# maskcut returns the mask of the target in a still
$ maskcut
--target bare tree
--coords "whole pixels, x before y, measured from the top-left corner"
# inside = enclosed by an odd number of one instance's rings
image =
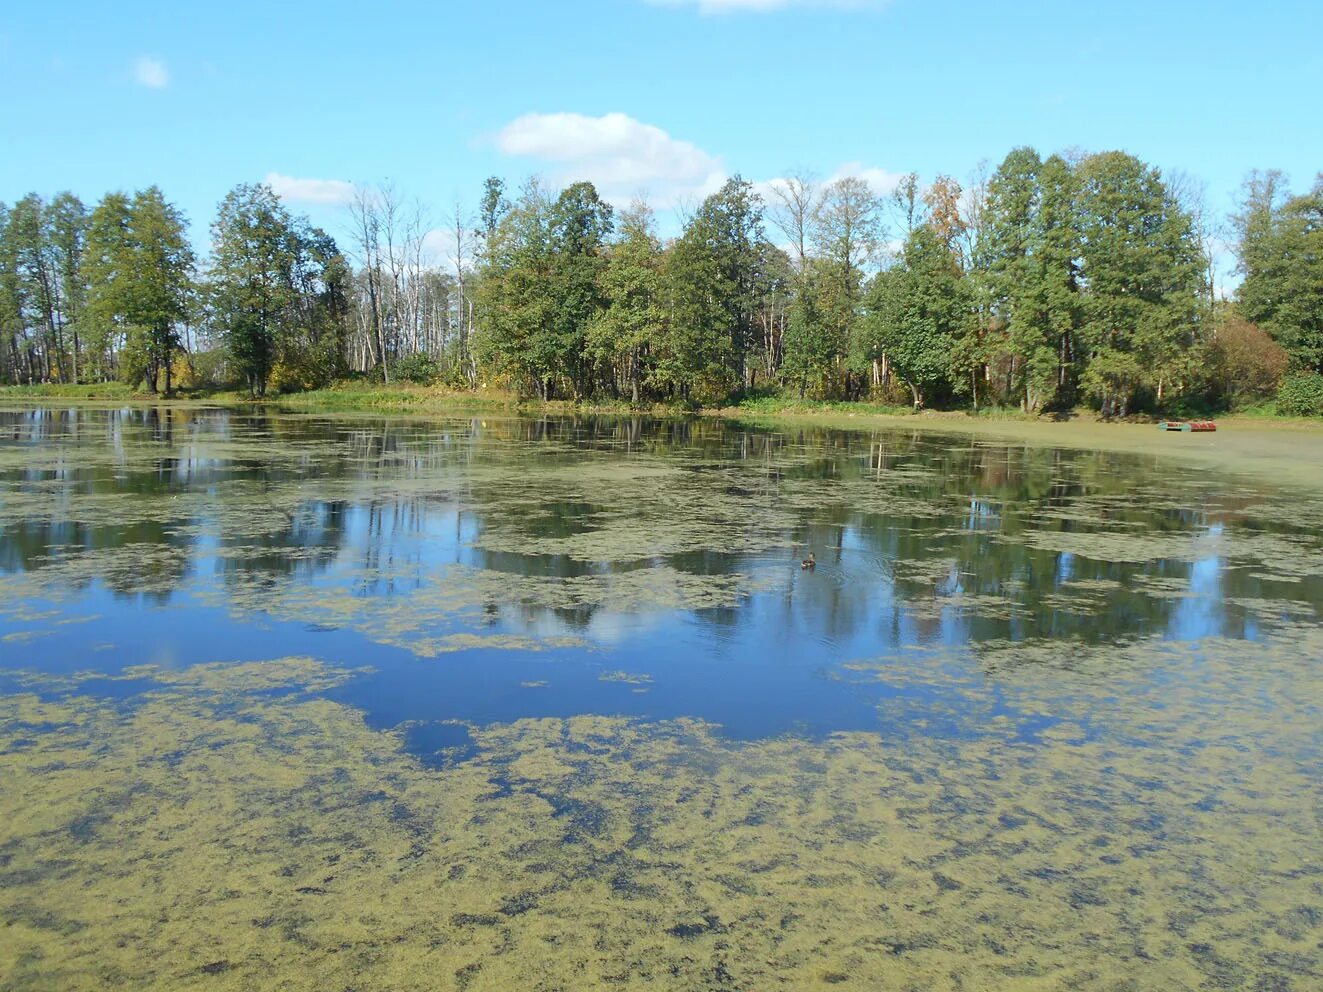
[[[790,171],[785,178],[774,181],[769,188],[772,196],[771,219],[790,244],[798,273],[803,273],[807,267],[808,248],[816,215],[822,199],[814,173],[804,170]]]
[[[812,216],[811,235],[815,247],[823,257],[835,263],[852,276],[861,274],[863,268],[873,257],[882,239],[883,229],[879,198],[863,178],[848,176],[831,183],[821,193]]]
[[[381,364],[385,381],[390,382],[383,328],[383,274],[380,245],[381,215],[376,191],[367,186],[357,186],[349,206],[353,236],[367,296],[366,357],[374,365]]]
[[[1207,183],[1184,170],[1173,170],[1164,177],[1167,188],[1176,204],[1190,217],[1193,232],[1196,237],[1204,269],[1206,304],[1211,312],[1216,300],[1216,277],[1221,253],[1216,221],[1212,219],[1207,202]]]
[[[901,177],[891,196],[891,206],[898,215],[903,225],[904,232],[907,237],[920,222],[921,206],[919,179],[917,173],[911,172]]]
[[[476,362],[472,346],[472,308],[466,292],[466,280],[476,248],[476,234],[471,217],[456,200],[450,216],[451,236],[449,247],[451,263],[455,271],[456,289],[456,316],[455,325],[459,328],[458,347],[458,361],[470,386],[475,386],[477,382]]]

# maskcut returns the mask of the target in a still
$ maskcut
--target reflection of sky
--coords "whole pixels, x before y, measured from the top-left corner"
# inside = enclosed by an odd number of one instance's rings
[[[1033,516],[1030,496],[971,494],[969,477],[936,460],[938,483],[952,494],[944,514],[932,517],[842,508],[802,511],[784,548],[756,553],[673,555],[615,565],[478,545],[497,514],[511,527],[511,507],[473,495],[364,497],[339,503],[318,501],[315,473],[301,483],[311,497],[292,515],[287,531],[264,538],[221,533],[221,515],[203,516],[200,533],[173,540],[189,561],[167,606],[130,592],[112,593],[97,575],[80,594],[51,608],[88,622],[50,628],[37,640],[0,641],[0,668],[113,671],[144,662],[174,667],[202,662],[306,655],[349,666],[375,668],[337,692],[384,727],[406,720],[493,720],[603,712],[648,717],[696,716],[723,724],[735,736],[877,728],[882,687],[839,679],[842,662],[879,658],[898,665],[922,665],[918,647],[960,648],[981,641],[1056,638],[1106,643],[1112,638],[1157,630],[1178,639],[1256,634],[1251,617],[1225,602],[1244,573],[1228,571],[1219,550],[1224,525],[1213,522],[1197,541],[1194,561],[1102,562],[1068,552],[1038,550],[1001,537],[1013,517]],[[223,592],[236,577],[348,592],[365,600],[397,596],[446,578],[455,565],[548,580],[590,575],[609,583],[612,570],[662,566],[684,572],[742,574],[752,590],[738,605],[718,610],[618,609],[608,603],[560,611],[521,603],[512,595],[483,609],[437,619],[437,629],[415,632],[423,638],[469,633],[550,639],[570,634],[588,645],[539,651],[479,649],[420,659],[403,647],[377,644],[355,630],[284,621],[202,604],[191,594]],[[459,429],[408,442],[381,440],[381,456],[357,455],[353,469],[379,477],[420,475],[438,464],[426,461],[427,442],[463,462],[485,443]],[[169,487],[223,492],[230,463],[210,454],[198,431],[177,430]],[[824,480],[849,471],[860,454],[841,444],[826,461]],[[556,527],[582,527],[588,499],[556,510]],[[8,521],[0,536],[0,561],[15,572],[29,566],[12,549]],[[1188,596],[1148,595],[1139,579],[1178,581]],[[600,679],[610,670],[650,675],[646,686]],[[69,523],[25,533],[25,539],[64,540]],[[0,619],[0,634],[23,632],[24,622]],[[916,459],[957,457],[959,450],[935,448]],[[94,535],[99,547],[115,548],[112,528]],[[1205,527],[1203,514],[1190,509],[1184,529]],[[812,548],[818,568],[802,571],[798,558]],[[204,427],[225,440],[229,419]],[[940,501],[948,492],[915,489],[919,497]],[[728,454],[722,467],[737,471],[740,462]],[[1009,454],[997,471],[1014,474]],[[130,428],[116,421],[114,443]],[[296,475],[318,468],[300,460]],[[78,425],[97,434],[93,417]],[[555,457],[575,457],[562,443]]]
[[[1221,578],[1224,562],[1218,555],[1212,554],[1198,558],[1190,565],[1187,595],[1178,600],[1167,629],[1168,636],[1181,640],[1194,640],[1220,633],[1222,628]],[[1205,545],[1214,545],[1223,533],[1223,524],[1215,523],[1197,543]]]

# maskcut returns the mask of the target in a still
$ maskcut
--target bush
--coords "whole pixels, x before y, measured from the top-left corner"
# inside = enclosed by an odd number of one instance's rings
[[[1323,416],[1323,375],[1311,372],[1292,375],[1283,380],[1277,394],[1277,413],[1288,416]]]
[[[416,354],[397,360],[389,369],[391,381],[430,385],[440,377],[442,371],[438,363],[427,355]]]
[[[1225,320],[1218,329],[1212,347],[1211,361],[1204,371],[1213,379],[1216,390],[1227,402],[1236,407],[1246,406],[1257,400],[1271,397],[1277,392],[1288,363],[1287,353],[1272,338],[1256,325],[1233,314]]]

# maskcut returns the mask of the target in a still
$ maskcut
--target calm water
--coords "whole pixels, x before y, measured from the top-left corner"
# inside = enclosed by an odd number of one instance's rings
[[[0,411],[0,686],[9,832],[0,831],[6,922],[18,936],[0,971],[13,987],[172,983],[236,988],[305,954],[343,987],[497,987],[532,968],[556,984],[742,988],[854,983],[859,988],[1318,988],[1323,901],[1319,864],[1318,624],[1323,606],[1323,500],[1131,456],[1047,449],[903,429],[858,433],[612,418],[404,421],[140,408]],[[272,951],[260,905],[285,905],[258,868],[226,861],[211,887],[251,901],[222,945],[197,948],[173,933],[168,966],[141,932],[96,966],[83,942],[105,941],[145,906],[83,920],[70,899],[72,879],[142,879],[113,852],[139,844],[141,857],[211,856],[192,819],[148,837],[170,789],[224,805],[239,786],[176,770],[206,748],[253,779],[323,760],[334,725],[342,776],[289,785],[269,841],[248,854],[287,862],[330,805],[370,819],[394,785],[403,791],[355,848],[375,852],[353,885],[314,879],[287,897],[324,896]],[[449,929],[424,941],[408,929],[385,964],[378,930],[409,914],[400,906],[358,924],[326,906],[379,891],[395,832],[440,862],[417,874],[443,902],[481,875],[474,911],[435,911]],[[523,912],[500,909],[522,888],[477,854],[437,853],[510,814],[487,854],[553,874]],[[548,934],[592,931],[591,894],[635,928],[583,948]],[[203,943],[219,912],[202,901],[170,918]],[[721,823],[759,838],[740,850],[703,850],[700,838]],[[767,868],[813,857],[841,859],[795,881]],[[401,813],[474,790],[461,812]],[[1273,865],[1221,839],[1234,835],[1272,845]],[[966,912],[988,933],[974,947],[959,935]],[[811,838],[827,824],[842,834],[829,855]],[[682,804],[710,786],[705,811]],[[566,868],[589,846],[593,868]],[[262,727],[255,746],[236,725]],[[822,820],[806,796],[835,810]],[[576,896],[553,911],[551,892]]]

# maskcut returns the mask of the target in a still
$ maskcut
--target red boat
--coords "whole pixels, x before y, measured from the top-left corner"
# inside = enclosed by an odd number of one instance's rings
[[[1195,421],[1164,421],[1159,423],[1160,430],[1169,431],[1192,432],[1213,432],[1217,430],[1216,423],[1212,421],[1199,420]]]

